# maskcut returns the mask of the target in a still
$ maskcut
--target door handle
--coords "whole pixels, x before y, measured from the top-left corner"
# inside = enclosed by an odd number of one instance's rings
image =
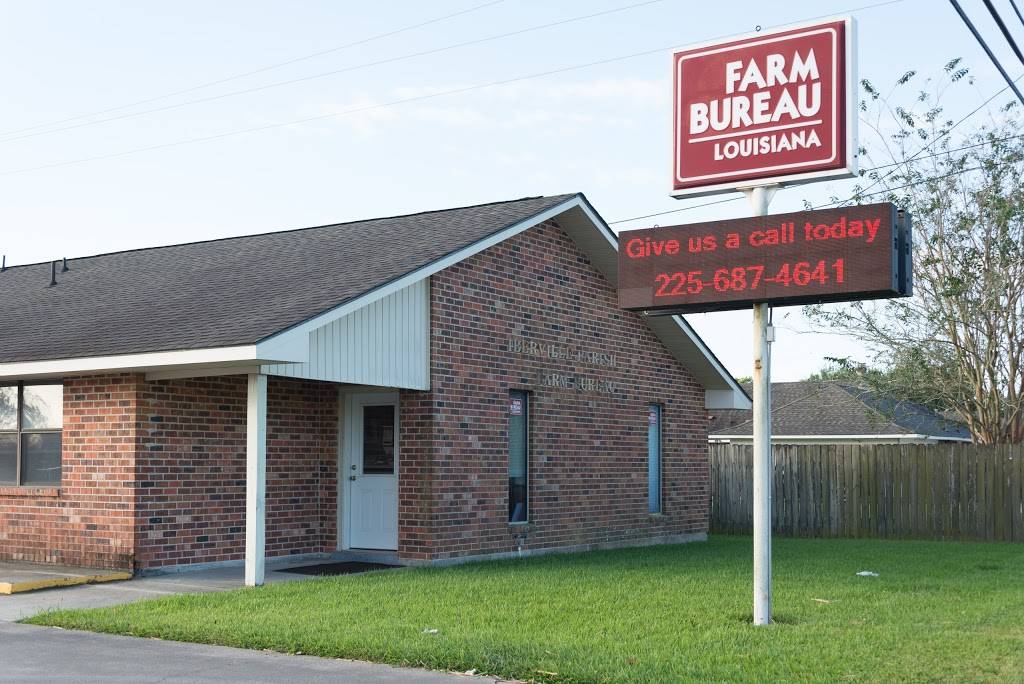
[[[357,476],[355,475],[350,475],[349,479],[352,481],[355,481],[357,478]]]

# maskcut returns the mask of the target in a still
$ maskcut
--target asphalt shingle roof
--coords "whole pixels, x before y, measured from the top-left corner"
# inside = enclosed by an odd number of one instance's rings
[[[50,263],[16,266],[0,274],[0,363],[217,347],[252,344],[350,300],[546,210],[576,195],[533,198],[264,234],[107,254],[70,260],[68,273],[58,273],[58,286],[50,288]]]
[[[868,390],[840,382],[806,382],[772,383],[772,434],[777,436],[922,434],[940,438],[970,438],[970,433],[962,424],[947,419],[928,408],[911,402],[897,402],[880,397]],[[708,433],[715,435],[748,436],[752,434],[752,412],[748,410],[710,410],[711,420]],[[743,387],[750,394],[750,384]]]

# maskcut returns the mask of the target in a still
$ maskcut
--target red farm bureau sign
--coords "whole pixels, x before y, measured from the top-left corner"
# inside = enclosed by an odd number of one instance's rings
[[[830,177],[843,177],[855,174],[852,127],[856,125],[850,94],[853,90],[852,19],[844,19],[683,50],[674,54],[674,141],[673,192],[676,196],[714,193],[748,185],[804,182]]]

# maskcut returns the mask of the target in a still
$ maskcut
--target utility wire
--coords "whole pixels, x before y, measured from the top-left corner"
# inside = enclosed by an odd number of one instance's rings
[[[1007,27],[999,13],[995,8],[990,0],[983,0],[986,7],[1016,56],[1021,63],[1024,64],[1024,57],[1013,36]]]
[[[454,44],[382,59],[301,77],[294,78],[162,106],[74,124],[0,139],[0,144],[85,127],[157,113],[228,98],[272,89],[288,85],[306,82],[377,66],[418,58],[507,38],[576,22],[595,18],[663,2],[666,0],[644,0],[644,1],[585,15],[578,16]]]
[[[979,166],[969,168],[943,175],[937,176],[907,184],[870,193],[858,193],[845,200],[839,200],[816,207],[818,209],[845,204],[859,197],[868,197],[910,187],[919,184],[947,178],[953,175],[979,170],[983,168]],[[744,198],[735,196],[730,198],[688,206],[676,209],[616,220],[607,223],[611,225],[671,214],[686,212],[697,208],[737,201]],[[1024,134],[1005,137],[955,148],[919,157],[921,159],[925,159],[1005,141],[1024,138]],[[904,164],[907,162],[901,161],[865,169],[865,173]]]
[[[1024,96],[1017,87],[1015,80],[1011,78],[964,11],[957,0],[950,0],[952,5],[962,20],[1009,86],[1013,91],[1021,103],[1024,104]]]
[[[959,119],[940,134],[924,145],[908,158],[902,161],[865,170],[868,171],[877,170],[881,168],[900,166],[920,158],[925,158],[942,155],[944,152],[921,156],[923,152],[929,149],[943,139],[951,134],[953,130],[982,110],[1000,95],[1010,88],[1005,85],[975,108]],[[892,170],[875,180],[863,190],[865,191],[877,186],[896,172],[896,168]],[[846,200],[848,203],[863,193],[858,193]],[[1013,81],[1019,81],[1024,75],[1022,74]],[[956,149],[948,151],[956,151]]]
[[[1008,136],[985,141],[948,149],[926,155],[915,155],[913,158],[918,160],[932,158],[952,153],[989,145],[995,143],[1024,138],[1024,134]],[[908,160],[888,163],[875,166],[864,170],[866,172],[876,171],[897,166],[901,166],[912,159]]]
[[[898,166],[917,159],[924,152],[949,135],[960,125],[983,109],[1004,92],[1012,87],[1017,92],[1015,83],[1024,77],[1023,73],[1015,79],[1009,82],[1007,86],[1001,88],[975,108],[955,122],[948,128],[922,147],[907,159],[889,166]],[[896,172],[894,167],[893,170],[885,174],[866,187],[864,191],[872,189]],[[864,192],[849,197],[845,202],[851,201]]]
[[[102,160],[173,147],[210,141],[246,134],[286,127],[333,118],[337,118],[379,109],[506,85],[569,72],[647,55],[664,52],[670,48],[663,47],[657,49],[644,51],[536,73],[410,97],[397,99],[381,103],[356,107],[309,117],[284,121],[248,128],[231,130],[216,134],[186,139],[148,146],[129,149],[118,152],[0,172],[0,176],[14,175],[29,172]]]
[[[334,47],[225,77],[186,88],[108,108],[51,121],[23,128],[0,132],[1,137],[61,124],[146,104],[207,88],[254,75],[274,70],[297,63],[348,49],[458,17],[504,2],[506,0],[490,0],[490,1],[432,19]]]
[[[962,169],[948,173],[911,182],[906,184],[869,193],[859,194],[858,197],[870,197],[890,193],[894,191],[908,188],[940,180],[967,173],[984,169],[986,167],[980,166],[973,167]],[[845,201],[837,201],[824,205],[818,208],[837,206],[845,203]],[[1014,162],[1008,162],[1004,164],[994,165],[993,168],[1011,164]]]
[[[1016,0],[1010,0],[1010,4],[1019,20],[1024,26],[1024,15],[1022,15],[1021,11],[1018,6]]]
[[[975,166],[932,177],[922,179],[898,186],[869,193],[859,194],[855,197],[870,197],[889,193],[899,190],[941,180],[966,173],[983,170],[985,166]],[[733,197],[727,199],[695,205],[659,213],[608,222],[608,226],[634,220],[667,214],[683,212],[711,205],[741,200],[743,197]],[[817,209],[827,208],[842,205],[851,200],[840,200],[821,205]],[[1008,162],[992,167],[996,168],[1009,165],[1015,162]]]
[[[120,157],[184,145],[206,142],[240,135],[286,127],[332,118],[336,118],[378,109],[511,84],[579,70],[665,52],[680,47],[672,45],[545,71],[458,88],[328,113],[320,115],[284,121],[242,129],[229,130],[221,133],[135,148],[112,153],[4,171],[0,171],[0,176],[14,175]],[[907,0],[887,0],[871,4],[848,9],[843,12],[856,12],[901,3]],[[807,18],[806,22],[835,15],[830,14]],[[735,35],[731,33],[711,39],[715,40]]]
[[[654,213],[623,219],[608,222],[608,226],[626,222],[676,213],[688,211],[699,208],[709,206],[737,201],[742,197],[730,197],[730,198],[693,205],[682,208]]]

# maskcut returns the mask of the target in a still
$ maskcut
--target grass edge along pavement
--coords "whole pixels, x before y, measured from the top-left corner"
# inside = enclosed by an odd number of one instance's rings
[[[413,568],[318,579],[210,594],[178,595],[102,609],[52,611],[23,622],[120,634],[361,660],[540,681],[596,682],[735,681],[1024,681],[1024,546],[1007,544],[836,539],[776,539],[773,545],[776,624],[763,628],[751,625],[751,538],[714,535],[708,542],[475,563],[445,568]],[[861,570],[877,571],[878,577],[858,577]]]

